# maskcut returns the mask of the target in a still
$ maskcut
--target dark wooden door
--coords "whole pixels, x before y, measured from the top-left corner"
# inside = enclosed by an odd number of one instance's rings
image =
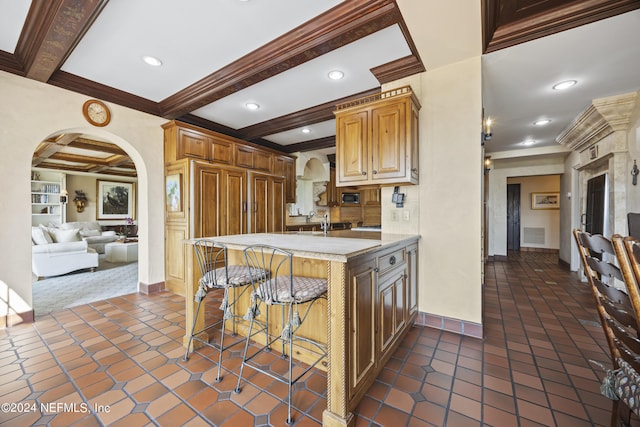
[[[606,191],[606,174],[604,174],[590,179],[587,183],[587,188],[586,213],[584,216],[584,226],[586,231],[591,234],[603,234],[604,230],[605,193]]]
[[[520,184],[507,184],[507,249],[517,251],[520,249],[520,191]]]

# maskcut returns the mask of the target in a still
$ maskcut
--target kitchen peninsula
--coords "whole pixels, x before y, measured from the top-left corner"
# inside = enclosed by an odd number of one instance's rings
[[[327,236],[317,232],[241,234],[215,237],[211,239],[228,246],[229,264],[243,263],[242,250],[248,246],[256,244],[272,245],[294,253],[294,274],[328,279],[328,299],[326,304],[317,304],[298,332],[323,341],[328,344],[327,377],[327,408],[323,415],[323,426],[353,426],[355,422],[353,412],[412,324],[417,314],[417,287],[418,279],[417,256],[419,236],[341,230],[329,232]],[[197,289],[199,271],[194,259],[193,248],[187,247],[186,283],[192,284],[185,289],[186,305],[186,325],[192,325],[194,312],[194,294]],[[304,360],[304,352],[293,355]],[[192,247],[194,240],[188,240],[185,244]],[[202,312],[197,321],[202,326]],[[244,333],[241,326],[238,333]]]

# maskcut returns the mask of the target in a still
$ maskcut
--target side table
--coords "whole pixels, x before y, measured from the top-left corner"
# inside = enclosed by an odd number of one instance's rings
[[[136,261],[138,258],[138,242],[129,242],[125,243],[117,242],[112,242],[105,245],[105,257],[106,261],[111,262],[127,262]]]

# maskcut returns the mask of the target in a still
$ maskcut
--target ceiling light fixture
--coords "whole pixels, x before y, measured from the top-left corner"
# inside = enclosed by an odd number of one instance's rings
[[[142,56],[142,60],[148,65],[155,67],[158,67],[162,65],[162,61],[156,57],[145,55],[146,56]]]
[[[552,121],[549,119],[542,119],[535,121],[533,124],[536,126],[544,126],[550,123]]]
[[[522,145],[529,146],[534,144],[537,142],[534,140],[527,140],[522,142]]]
[[[312,131],[308,128],[304,128],[300,131],[305,134],[308,134]]]
[[[577,84],[577,80],[568,80],[566,81],[560,82],[552,86],[552,89],[557,90],[564,90],[573,86]]]
[[[245,104],[245,107],[250,110],[256,110],[260,108],[260,105],[256,103],[252,102],[249,102]]]
[[[332,80],[339,80],[343,78],[344,77],[344,73],[342,71],[336,70],[334,70],[328,73],[328,77]]]

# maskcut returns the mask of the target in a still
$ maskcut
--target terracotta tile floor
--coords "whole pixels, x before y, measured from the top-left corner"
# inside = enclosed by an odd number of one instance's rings
[[[577,426],[608,425],[611,403],[599,394],[601,373],[593,370],[587,360],[608,361],[606,347],[588,288],[573,274],[559,267],[555,256],[537,253],[511,254],[508,261],[486,264],[484,341],[424,327],[414,327],[358,407],[356,426]],[[95,426],[189,425],[245,426],[284,425],[286,387],[246,368],[248,381],[241,394],[233,394],[240,351],[227,353],[223,365],[227,370],[221,383],[216,383],[216,354],[207,348],[182,361],[184,299],[167,292],[150,296],[129,295],[40,316],[33,325],[20,325],[0,331],[0,403],[9,403],[13,412],[0,412],[0,425]],[[326,376],[320,372],[312,372],[294,392],[295,426],[319,425],[326,405]]]

